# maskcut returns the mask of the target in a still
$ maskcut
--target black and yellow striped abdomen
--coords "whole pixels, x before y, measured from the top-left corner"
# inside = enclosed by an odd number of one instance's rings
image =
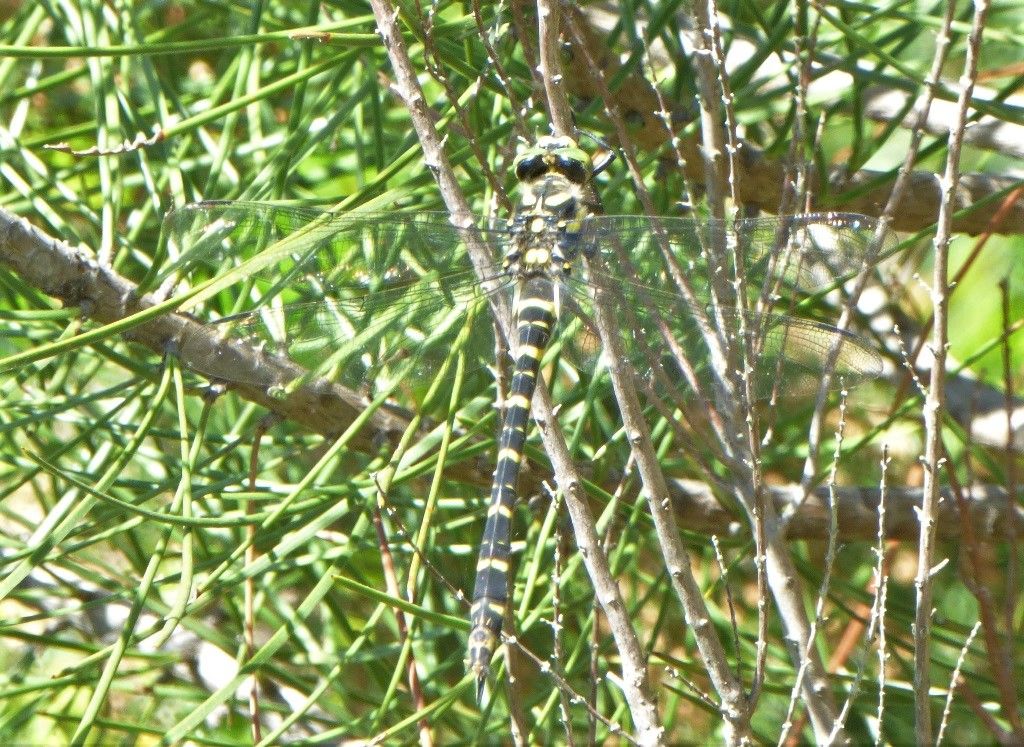
[[[512,515],[517,496],[516,489],[530,417],[530,408],[542,357],[556,321],[556,289],[548,277],[532,277],[524,282],[516,309],[517,329],[517,355],[503,419],[497,464],[492,485],[489,508],[477,566],[471,613],[471,630],[468,649],[469,667],[477,677],[479,701],[490,660],[498,645],[508,599],[508,574]]]
[[[516,358],[511,385],[506,401],[499,442],[499,453],[477,568],[472,605],[467,665],[477,678],[477,701],[481,701],[489,664],[498,646],[508,602],[511,524],[532,402],[543,354],[550,341],[558,315],[560,285],[571,273],[573,260],[580,254],[588,208],[583,194],[592,176],[610,161],[606,158],[595,165],[570,137],[545,137],[516,157],[515,168],[521,195],[520,209],[508,225],[512,236],[503,265],[505,272],[516,279],[518,291],[514,312],[516,323]]]

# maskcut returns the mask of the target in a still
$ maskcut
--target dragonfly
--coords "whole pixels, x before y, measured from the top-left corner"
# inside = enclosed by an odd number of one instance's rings
[[[603,354],[593,322],[595,304],[602,303],[643,392],[659,392],[678,405],[711,386],[720,401],[737,395],[738,350],[752,397],[815,389],[825,380],[848,387],[881,373],[881,358],[865,339],[820,320],[795,314],[795,305],[865,269],[876,226],[872,219],[854,214],[818,213],[727,221],[696,217],[605,216],[595,210],[595,178],[611,159],[587,154],[571,137],[543,137],[520,150],[512,165],[520,200],[512,216],[467,227],[454,226],[447,213],[360,213],[252,202],[203,202],[170,212],[164,226],[170,258],[166,277],[222,278],[212,302],[225,313],[204,323],[221,340],[211,353],[192,357],[191,366],[210,378],[278,391],[324,381],[365,392],[411,390],[441,369],[455,347],[493,367],[498,341],[511,351],[511,378],[503,397],[497,456],[472,593],[467,659],[481,701],[508,607],[512,523],[537,377],[558,372],[566,360],[582,375],[596,371]],[[511,310],[511,333],[495,328],[488,306],[500,312],[500,301]],[[183,359],[198,340],[181,339]],[[482,247],[484,266],[470,256]]]

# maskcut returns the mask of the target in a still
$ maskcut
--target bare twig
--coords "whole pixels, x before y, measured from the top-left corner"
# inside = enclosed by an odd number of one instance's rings
[[[815,609],[815,615],[812,621],[807,643],[808,648],[816,644],[817,632],[824,619],[826,602],[828,598],[838,539],[838,515],[836,507],[835,485],[842,448],[843,437],[845,432],[846,392],[844,391],[839,407],[839,420],[836,430],[836,440],[828,483],[829,495],[829,529],[821,583],[819,587]],[[811,662],[810,649],[801,655],[801,663],[791,690],[790,699],[785,719],[777,743],[780,747],[786,743],[790,727],[792,726],[792,715],[798,701],[803,681]],[[832,744],[842,733],[842,721],[838,716],[827,741]]]
[[[941,435],[945,396],[945,365],[948,342],[948,252],[952,229],[952,215],[956,207],[954,197],[957,186],[963,132],[976,75],[982,33],[989,6],[987,0],[977,0],[964,64],[955,123],[951,128],[945,172],[942,178],[943,197],[940,206],[936,237],[932,291],[935,325],[932,341],[934,360],[924,410],[925,427],[924,496],[920,514],[921,530],[915,585],[917,592],[914,629],[914,681],[916,738],[924,744],[932,741],[930,689],[930,643],[935,545],[940,470],[944,468]]]
[[[727,728],[726,740],[730,743],[742,741],[749,727],[749,717],[741,685],[730,669],[725,651],[715,631],[699,588],[692,574],[689,557],[679,541],[679,532],[667,503],[668,491],[634,387],[618,335],[599,297],[594,306],[596,323],[600,332],[604,349],[608,351],[609,371],[632,452],[648,496],[648,502],[670,579],[683,607],[686,622],[693,631],[703,661],[716,690],[722,700],[719,708]]]
[[[565,82],[559,63],[559,44],[561,12],[557,0],[537,0],[538,34],[541,78],[544,88],[548,114],[552,131],[557,134],[566,135],[575,135],[575,128],[565,88]]]
[[[882,724],[885,713],[886,672],[888,655],[886,633],[886,623],[888,580],[884,535],[885,519],[887,508],[887,480],[890,461],[887,446],[883,446],[882,455],[880,462],[880,497],[878,515],[878,532],[875,549],[877,559],[875,569],[875,593],[871,615],[871,627],[867,638],[877,638],[878,672],[878,693],[877,721]],[[875,744],[882,745],[883,731],[879,728]]]
[[[923,131],[919,129],[913,131],[909,145],[882,213],[869,254],[865,259],[866,266],[877,256],[886,240],[909,182],[911,171],[923,138]],[[915,105],[915,111],[919,122],[923,122],[926,118],[936,91],[949,47],[949,30],[952,23],[955,3],[949,3],[942,31],[939,35],[930,70],[922,91]],[[805,461],[803,484],[809,488],[816,472],[816,464],[824,415],[825,390],[822,386],[808,432],[808,455]],[[846,299],[837,326],[841,329],[846,329],[853,315],[858,300],[868,280],[867,272],[861,272]]]
[[[679,539],[679,534],[672,513],[667,510],[668,490],[640,407],[635,385],[623,354],[619,332],[606,313],[605,300],[598,298],[595,303],[595,320],[610,362],[609,371],[626,432],[629,436],[632,454],[646,491],[660,545],[674,589],[681,602],[686,620],[694,633],[702,659],[721,701],[719,708],[727,729],[726,740],[731,742],[743,740],[749,729],[749,713],[740,682],[733,675],[721,642],[714,630],[707,608],[692,573],[688,555]],[[620,136],[625,157],[641,200],[650,212],[653,208],[626,139]],[[577,52],[588,68],[597,71],[596,62],[582,39],[574,16],[566,20],[576,44]],[[623,135],[625,131],[621,118],[610,112],[613,121]],[[603,89],[604,81],[598,80],[595,85]]]
[[[970,647],[981,626],[981,622],[976,622],[961,648],[957,661],[951,676],[938,733],[935,743],[937,747],[941,745],[950,714],[953,700],[960,677],[960,673]]]
[[[1011,348],[1009,338],[1006,332],[1014,325],[1011,319],[1009,278],[1004,278],[1000,283],[1000,293],[1002,304],[1002,324],[1004,331],[1002,349],[1003,382],[1005,393],[1005,418],[1007,431],[1004,452],[1007,491],[1009,495],[1018,495],[1018,484],[1017,461],[1014,455],[1014,427],[1013,418],[1014,408],[1015,374],[1011,361]],[[1005,537],[1008,544],[1008,552],[1006,587],[1006,598],[1004,604],[1004,630],[1014,630],[1014,615],[1019,598],[1018,577],[1020,557],[1020,549],[1019,544],[1011,529],[1013,523],[1012,516],[1007,516]]]
[[[725,74],[720,65],[722,58],[714,54],[717,19],[709,2],[699,0],[692,6],[696,28],[693,41],[695,46],[692,63],[697,74],[696,78],[701,125],[700,130],[701,146],[699,150],[699,159],[691,162],[702,164],[702,177],[700,181],[706,187],[706,203],[711,216],[724,219],[726,210],[726,185],[733,182],[727,176],[726,144],[723,125],[724,116],[721,110],[722,96],[720,82]]]

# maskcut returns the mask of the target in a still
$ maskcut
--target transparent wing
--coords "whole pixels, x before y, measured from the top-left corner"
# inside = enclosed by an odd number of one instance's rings
[[[305,369],[311,378],[323,378],[355,388],[380,386],[393,376],[416,378],[438,368],[467,322],[475,326],[468,342],[483,359],[494,357],[494,337],[484,304],[486,292],[501,292],[510,283],[499,274],[485,292],[467,259],[467,241],[478,241],[492,252],[502,252],[509,237],[500,229],[462,231],[451,225],[446,214],[345,214],[265,203],[211,202],[189,205],[168,215],[163,226],[170,260],[164,278],[195,285],[217,277],[222,288],[203,304],[209,314],[203,334],[215,333],[221,340],[213,355],[189,356],[190,346],[210,348],[207,339],[180,339],[182,354],[203,374],[218,379],[268,388],[288,385]],[[250,352],[253,345],[262,351],[256,362]]]
[[[223,287],[205,305],[210,312],[204,332],[218,335],[213,355],[187,356],[190,347],[209,349],[208,339],[181,339],[184,357],[207,376],[263,387],[286,386],[304,372],[353,387],[378,387],[397,375],[413,380],[436,370],[467,323],[474,325],[465,339],[480,368],[494,361],[494,335],[484,304],[487,292],[510,292],[513,282],[497,272],[491,285],[481,286],[467,258],[467,241],[480,241],[495,259],[505,254],[512,236],[505,227],[475,229],[469,234],[452,226],[446,214],[343,214],[263,203],[217,202],[188,206],[169,215],[164,226],[171,258],[164,276],[195,284],[218,277]],[[709,382],[717,371],[740,367],[736,353],[745,334],[756,395],[765,396],[780,382],[783,395],[815,389],[831,360],[838,384],[849,386],[880,372],[880,358],[863,339],[822,322],[778,313],[806,294],[829,287],[860,269],[872,238],[875,223],[861,216],[811,214],[739,221],[733,224],[701,219],[622,217],[599,217],[588,220],[577,249],[591,258],[585,269],[579,262],[565,283],[564,306],[578,314],[564,313],[549,355],[566,352],[584,375],[602,349],[593,332],[591,296],[594,290],[606,300],[626,356],[647,379],[681,390]],[[774,309],[759,309],[742,320],[736,312],[732,266],[740,261],[748,297],[778,299]],[[251,346],[265,351],[254,365]]]
[[[740,272],[752,297],[761,294],[763,288],[777,298],[822,291],[855,275],[861,269],[870,248],[877,222],[862,215],[834,213],[812,213],[787,216],[743,219],[731,223],[716,219],[625,216],[595,217],[588,235],[599,268],[608,276],[628,278],[677,295],[685,291],[673,278],[673,264],[683,281],[689,280],[698,304],[710,303],[714,292],[724,297],[733,292],[734,262],[740,261]]]
[[[867,258],[876,225],[864,217],[830,213],[742,220],[733,224],[703,219],[620,217],[598,217],[581,240],[591,258],[586,271],[568,285],[573,302],[590,316],[592,293],[600,296],[628,360],[660,392],[669,386],[681,392],[710,383],[718,372],[743,370],[740,343],[745,339],[750,357],[745,368],[752,378],[752,390],[759,399],[775,393],[784,397],[816,391],[826,370],[835,372],[831,385],[849,387],[881,373],[881,359],[866,340],[818,320],[803,318],[781,312],[804,310],[797,302],[811,293],[827,289],[856,274]],[[750,310],[743,319],[737,310],[733,263],[740,261]],[[580,339],[581,356],[593,355],[596,347]],[[775,301],[766,308],[753,302],[760,296]]]

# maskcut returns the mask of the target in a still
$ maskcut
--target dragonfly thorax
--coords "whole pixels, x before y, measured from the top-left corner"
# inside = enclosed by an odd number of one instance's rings
[[[555,277],[567,274],[578,251],[584,221],[589,213],[584,193],[592,172],[589,159],[569,138],[540,138],[537,145],[524,151],[516,160],[516,175],[519,180],[520,206],[509,225],[513,237],[510,250],[505,259],[505,270],[523,279],[543,275]]]
[[[579,249],[582,224],[584,216],[575,207],[569,216],[544,212],[521,212],[511,221],[510,228],[513,237],[504,264],[506,272],[520,279],[544,275],[555,278],[568,274]]]

